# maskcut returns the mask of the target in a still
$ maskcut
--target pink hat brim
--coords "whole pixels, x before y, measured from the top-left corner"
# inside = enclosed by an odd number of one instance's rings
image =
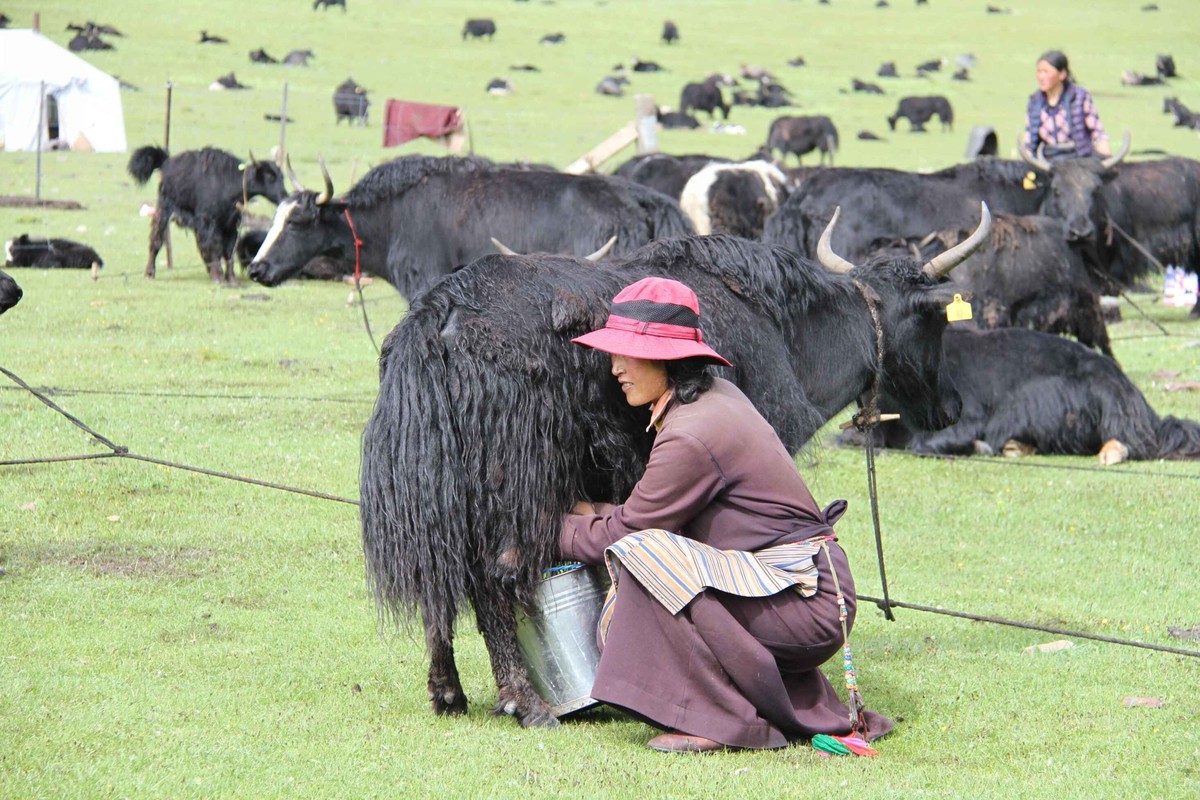
[[[572,339],[575,343],[613,354],[648,360],[677,360],[693,357],[704,357],[721,366],[732,367],[731,363],[706,344],[697,340],[667,338],[608,328],[603,328]]]

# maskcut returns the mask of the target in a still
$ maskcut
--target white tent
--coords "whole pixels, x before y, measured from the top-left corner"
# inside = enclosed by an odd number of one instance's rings
[[[0,149],[12,151],[32,151],[50,148],[52,140],[71,149],[104,152],[123,152],[127,150],[119,81],[34,31],[0,29]],[[45,93],[45,109],[38,108]],[[41,137],[38,128],[39,116],[42,120]]]

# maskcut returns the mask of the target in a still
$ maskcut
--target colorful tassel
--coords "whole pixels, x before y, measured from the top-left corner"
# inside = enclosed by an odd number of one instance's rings
[[[812,738],[812,746],[822,755],[854,755],[866,757],[871,757],[879,755],[879,751],[872,749],[864,739],[854,736],[838,736],[819,734]]]

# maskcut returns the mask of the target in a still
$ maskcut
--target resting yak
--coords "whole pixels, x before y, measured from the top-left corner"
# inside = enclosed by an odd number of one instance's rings
[[[493,251],[493,236],[520,250],[582,254],[599,250],[611,237],[617,237],[615,256],[626,255],[652,239],[692,233],[691,226],[674,200],[627,181],[595,175],[583,176],[497,166],[485,160],[473,158],[406,156],[373,168],[344,197],[335,199],[330,175],[323,165],[324,189],[320,194],[302,189],[281,204],[267,238],[250,268],[251,278],[272,287],[293,276],[316,255],[354,261],[357,239],[362,269],[388,281],[407,298],[412,299],[458,267]]]
[[[152,221],[146,277],[155,278],[157,255],[163,244],[168,224],[171,220],[194,231],[199,251],[213,281],[221,282],[224,262],[224,281],[231,284],[234,279],[234,253],[243,204],[248,197],[263,196],[277,204],[286,196],[282,174],[277,164],[255,160],[251,153],[250,163],[241,163],[237,157],[227,152],[210,147],[169,156],[161,147],[147,146],[134,151],[127,170],[139,185],[145,185],[155,170],[161,170],[157,207]]]
[[[670,276],[695,289],[705,318],[705,338],[736,365],[722,374],[739,384],[794,454],[829,419],[877,382],[889,395],[908,399],[907,414],[933,429],[957,419],[959,400],[943,373],[941,337],[953,288],[940,280],[986,236],[987,208],[979,235],[923,266],[910,259],[877,261],[856,268],[823,246],[819,265],[785,250],[724,235],[674,238],[652,242],[620,263],[591,264],[568,256],[488,256],[444,278],[413,302],[408,314],[386,339],[380,360],[380,393],[362,438],[361,525],[368,575],[381,615],[395,622],[421,614],[431,661],[427,688],[436,714],[465,714],[467,703],[455,664],[452,640],[456,615],[470,603],[489,652],[498,691],[496,712],[514,715],[525,726],[557,725],[549,705],[533,690],[517,653],[514,603],[527,600],[542,571],[555,560],[559,522],[576,498],[619,502],[627,496],[643,471],[652,442],[645,430],[645,412],[628,408],[611,376],[607,355],[570,344],[570,338],[603,325],[611,299],[623,286],[648,275]]]
[[[983,331],[957,327],[947,330],[943,338],[947,368],[963,400],[960,421],[939,431],[913,431],[902,411],[900,423],[883,425],[886,446],[924,453],[953,455],[996,454],[1003,452],[1079,455],[1098,455],[1102,463],[1110,464],[1125,460],[1200,459],[1200,424],[1171,416],[1160,417],[1114,361],[1067,339],[1018,328]],[[891,400],[885,396],[880,407],[891,411]]]

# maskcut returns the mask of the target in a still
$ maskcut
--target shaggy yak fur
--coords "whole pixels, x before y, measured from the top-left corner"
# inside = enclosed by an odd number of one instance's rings
[[[349,214],[361,245],[361,268],[391,283],[410,300],[462,265],[495,251],[493,237],[520,252],[552,252],[582,255],[596,251],[612,236],[618,237],[612,257],[627,255],[652,239],[692,233],[691,226],[675,201],[629,181],[596,175],[579,176],[501,166],[476,158],[406,156],[373,168],[344,197],[319,204],[317,193],[302,190],[282,203],[273,224],[280,232],[273,245],[251,265],[251,278],[271,287],[295,275],[313,257],[324,254],[340,260],[354,260],[355,242],[345,215]]]
[[[1060,337],[1024,329],[975,330],[957,327],[947,330],[943,340],[948,369],[963,399],[959,422],[935,432],[911,430],[902,412],[901,424],[883,426],[886,446],[926,453],[954,455],[999,454],[1008,440],[1016,440],[1042,454],[1095,455],[1108,440],[1118,440],[1128,448],[1130,460],[1200,459],[1200,424],[1171,416],[1160,418],[1137,388],[1115,362],[1079,344]],[[891,401],[885,397],[880,406],[889,411]]]
[[[995,214],[988,240],[953,274],[956,284],[968,291],[975,321],[982,328],[1028,327],[1045,332],[1073,336],[1086,346],[1095,348],[1111,358],[1113,354],[1101,306],[1101,294],[1110,281],[1101,275],[1082,250],[1069,245],[1065,238],[1061,221],[1050,217]],[[940,232],[921,252],[926,259],[970,236],[971,230],[955,229]]]
[[[21,300],[23,293],[17,282],[4,272],[0,270],[0,314],[13,307]]]
[[[213,281],[231,283],[234,279],[234,254],[244,197],[263,196],[277,204],[286,196],[282,173],[276,164],[253,160],[245,164],[228,152],[210,147],[169,156],[162,148],[147,146],[135,151],[128,164],[128,171],[139,185],[145,185],[155,170],[161,170],[157,209],[152,221],[148,261],[144,275],[152,278],[156,275],[155,259],[163,244],[169,222],[173,219],[176,223],[193,231],[199,251]]]
[[[572,344],[570,338],[604,325],[611,299],[623,286],[650,274],[680,279],[698,293],[706,339],[736,367],[717,371],[740,386],[794,454],[829,419],[871,386],[877,367],[876,331],[865,297],[875,303],[884,343],[881,383],[891,395],[911,399],[904,408],[928,428],[940,428],[957,418],[959,400],[943,374],[941,338],[953,285],[937,282],[911,260],[880,261],[855,268],[851,274],[832,273],[785,250],[724,235],[654,241],[621,263],[593,263],[565,256],[487,256],[443,279],[420,297],[386,339],[380,361],[380,393],[364,434],[360,485],[362,536],[368,574],[382,616],[395,622],[421,614],[431,660],[428,689],[435,713],[464,714],[467,702],[455,665],[452,638],[456,615],[471,604],[488,649],[498,690],[497,713],[510,713],[527,726],[557,724],[547,704],[532,688],[517,652],[514,603],[527,599],[543,569],[555,562],[560,519],[578,497],[621,503],[640,478],[652,443],[643,409],[630,409],[611,376],[609,355]]]

